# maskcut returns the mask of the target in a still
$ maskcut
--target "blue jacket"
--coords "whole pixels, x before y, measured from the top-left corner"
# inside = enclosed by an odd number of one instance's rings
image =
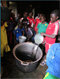
[[[48,51],[47,56],[46,60],[47,59],[46,63],[48,67],[47,72],[48,72],[53,75],[59,78],[60,78],[60,43],[56,43],[52,45]]]
[[[23,27],[22,29],[18,28],[12,32],[16,35],[16,40],[19,41],[19,36],[22,36],[22,31],[24,31]]]

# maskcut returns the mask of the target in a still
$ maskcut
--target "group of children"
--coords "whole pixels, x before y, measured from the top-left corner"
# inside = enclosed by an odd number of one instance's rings
[[[37,33],[41,34],[44,38],[45,42],[45,51],[47,54],[49,47],[50,49],[50,46],[56,42],[56,36],[58,35],[59,27],[59,15],[57,10],[56,10],[52,11],[52,13],[50,15],[50,20],[49,25],[46,21],[46,18],[44,14],[39,14],[39,16],[34,19],[32,16],[32,12],[30,12],[28,18],[27,16],[27,12],[24,13],[24,15],[23,20],[21,17],[20,22],[21,23],[20,28],[22,25],[22,29],[23,27],[25,31],[23,32],[25,32],[24,35],[29,36],[28,34],[30,34],[30,38],[35,38],[34,37],[36,33]],[[30,30],[31,31],[28,30],[29,28]],[[27,32],[27,33],[26,34],[26,32]],[[35,39],[33,39],[33,40],[34,40]]]
[[[17,25],[17,28],[14,31],[16,31],[19,28],[19,29],[24,29],[23,33],[24,32],[24,36],[26,36],[27,37],[27,40],[34,42],[34,37],[36,33],[39,33],[40,34],[40,33],[45,33],[48,25],[48,24],[45,20],[47,19],[46,19],[44,14],[39,14],[39,16],[34,19],[32,16],[33,15],[32,12],[29,13],[29,16],[27,16],[27,12],[24,12],[24,14],[23,17],[19,19],[19,23],[18,23],[19,25]],[[21,35],[19,34],[21,36]],[[20,23],[20,24],[19,23]],[[17,33],[16,33],[17,34]]]
[[[46,18],[44,14],[42,13],[38,14],[38,18],[37,16],[35,19],[31,16],[33,15],[31,11],[29,14],[29,15],[28,17],[27,12],[24,12],[24,13],[23,17],[18,20],[18,22],[15,27],[12,28],[14,29],[9,32],[6,31],[6,29],[7,25],[9,29],[9,26],[7,24],[10,22],[4,21],[2,19],[1,24],[2,24],[1,27],[1,55],[2,59],[5,51],[6,52],[10,51],[10,48],[8,44],[8,39],[9,37],[10,42],[12,39],[11,38],[11,34],[10,37],[7,33],[11,33],[9,34],[13,33],[14,37],[14,44],[15,46],[18,42],[19,44],[19,36],[26,36],[27,37],[27,41],[30,41],[34,43],[34,37],[36,34],[37,33],[41,34],[44,38],[45,46],[45,50],[47,57],[47,61],[49,59],[48,56],[49,55],[51,54],[49,54],[47,55],[48,52],[52,53],[54,53],[54,51],[52,52],[50,51],[51,47],[53,51],[54,50],[56,49],[54,49],[53,49],[53,45],[56,41],[56,36],[58,35],[58,38],[60,43],[60,35],[57,34],[59,34],[60,33],[59,24],[60,22],[58,13],[60,13],[56,10],[54,10],[50,15],[50,20],[49,25],[46,21]],[[49,74],[55,75],[57,77],[60,77],[60,76],[57,75],[58,74],[55,74],[50,71],[49,72],[50,69],[48,71],[47,75],[48,74],[49,76]],[[49,78],[45,76],[45,78],[43,79],[60,79],[60,78],[51,78],[53,77]],[[10,16],[10,21],[11,19],[13,23],[13,18],[11,17]],[[57,46],[56,50],[56,51],[59,50],[60,48],[58,50],[57,48],[58,48]],[[59,62],[57,67],[59,67],[59,64],[60,62]],[[48,69],[49,67],[50,68],[48,62],[47,65],[48,63]],[[60,73],[58,70],[57,73],[59,72],[59,75],[60,75]],[[59,47],[60,45],[58,42],[58,45]],[[53,55],[52,58],[53,59],[54,59]],[[54,62],[53,60],[53,62],[51,61],[53,64]],[[8,37],[7,36],[8,35]]]

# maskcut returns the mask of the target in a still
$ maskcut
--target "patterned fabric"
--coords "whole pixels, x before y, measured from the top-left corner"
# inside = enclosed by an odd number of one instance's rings
[[[42,79],[60,79],[60,78],[58,78],[54,76],[49,73],[46,73],[45,77]]]
[[[38,33],[40,34],[41,33],[45,33],[48,26],[48,23],[43,23],[45,24],[39,23],[37,27],[38,29]]]

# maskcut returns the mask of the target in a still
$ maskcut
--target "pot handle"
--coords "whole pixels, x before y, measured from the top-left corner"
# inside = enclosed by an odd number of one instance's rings
[[[25,63],[21,62],[22,65],[29,65],[28,61],[27,63]]]
[[[38,46],[36,46],[33,48],[33,52],[32,55],[35,56],[36,56],[37,50],[38,50]]]

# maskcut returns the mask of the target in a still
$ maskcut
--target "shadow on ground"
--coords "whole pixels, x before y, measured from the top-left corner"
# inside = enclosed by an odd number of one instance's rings
[[[39,65],[35,71],[28,73],[24,73],[19,70],[16,65],[15,60],[12,54],[13,53],[9,53],[9,55],[8,55],[6,60],[8,61],[5,61],[4,67],[4,71],[2,77],[2,79],[11,79],[9,78],[14,79],[43,79],[43,78],[45,74],[45,72],[47,68],[46,64],[45,66],[40,66],[40,63]]]

